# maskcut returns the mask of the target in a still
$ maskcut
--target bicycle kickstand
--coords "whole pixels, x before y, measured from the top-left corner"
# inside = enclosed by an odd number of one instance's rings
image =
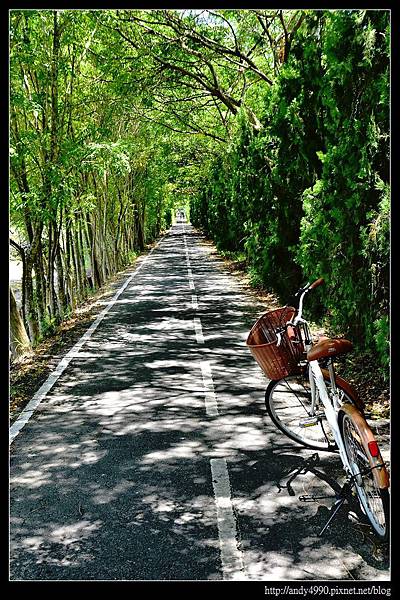
[[[342,506],[349,497],[351,493],[351,489],[353,484],[351,480],[345,482],[339,492],[337,496],[335,501],[330,510],[330,515],[328,520],[322,529],[318,534],[318,537],[321,537],[334,519]]]

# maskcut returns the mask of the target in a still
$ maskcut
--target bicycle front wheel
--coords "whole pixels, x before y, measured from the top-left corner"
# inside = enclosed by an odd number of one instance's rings
[[[319,400],[317,391],[316,404],[312,409],[310,384],[308,378],[301,375],[291,375],[283,379],[276,381],[271,381],[267,388],[265,397],[266,409],[273,423],[287,436],[298,443],[310,448],[319,450],[332,451],[337,448],[331,431],[327,422],[323,405]],[[342,389],[340,393],[347,397]],[[328,390],[330,386],[326,381]]]
[[[354,481],[357,494],[363,512],[370,523],[377,537],[384,541],[388,540],[389,532],[389,508],[388,475],[372,432],[365,420],[353,406],[350,410],[346,406],[340,416],[340,425],[346,454]]]

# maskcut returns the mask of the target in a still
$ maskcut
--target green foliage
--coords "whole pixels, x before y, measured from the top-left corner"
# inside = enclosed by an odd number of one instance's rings
[[[47,316],[41,323],[41,334],[43,339],[55,333],[58,324],[59,324],[56,318],[57,317],[49,317]]]
[[[381,367],[382,374],[386,380],[389,378],[390,354],[390,330],[389,317],[386,315],[374,321],[374,338]]]
[[[362,15],[346,12],[330,13],[325,22],[324,50],[325,75],[321,88],[322,107],[325,112],[325,151],[322,157],[322,172],[319,180],[303,194],[304,216],[302,220],[298,260],[307,276],[322,275],[326,277],[328,286],[321,293],[324,305],[330,312],[330,320],[333,327],[354,337],[359,344],[377,350],[382,365],[387,366],[387,348],[377,344],[374,328],[388,310],[389,269],[388,128],[388,106],[385,100],[388,86],[388,58],[385,48],[385,36],[388,14],[377,11],[363,11]]]
[[[24,281],[25,315],[33,342],[53,331],[56,324],[89,293],[84,269],[91,268],[95,288],[133,259],[135,254],[159,234],[170,211],[170,196],[164,193],[169,177],[170,162],[164,161],[165,146],[156,141],[158,129],[132,115],[131,107],[126,98],[126,73],[119,71],[112,60],[97,60],[115,47],[119,34],[105,36],[96,15],[89,11],[16,11],[10,14],[10,75],[11,99],[10,148],[10,223],[23,246],[32,250],[27,276],[30,282]],[[112,13],[102,14],[107,19]]]
[[[285,300],[301,283],[323,275],[327,284],[308,299],[312,318],[319,319],[326,314],[331,329],[353,337],[360,347],[376,353],[382,369],[388,369],[390,234],[389,165],[389,96],[390,19],[388,10],[337,10],[223,9],[210,11],[162,9],[130,11],[14,10],[10,13],[10,79],[11,97],[10,158],[10,222],[26,248],[39,239],[34,262],[36,295],[27,312],[41,309],[45,330],[51,327],[63,297],[59,290],[40,289],[39,272],[43,266],[42,287],[49,287],[57,234],[63,255],[55,266],[71,278],[70,297],[86,284],[77,273],[78,256],[86,269],[96,255],[96,275],[101,281],[127,263],[173,221],[177,209],[184,207],[193,224],[204,229],[222,251],[246,261],[253,284],[268,286]]]
[[[127,254],[127,258],[128,264],[130,264],[134,263],[138,255],[137,252],[130,250]]]
[[[375,352],[383,369],[388,367],[389,251],[389,72],[389,15],[387,11],[307,11],[303,24],[293,42],[289,59],[282,67],[274,86],[265,94],[261,111],[263,127],[262,131],[254,132],[243,114],[238,116],[236,132],[227,153],[225,148],[211,166],[200,192],[193,201],[191,210],[196,223],[215,239],[219,247],[224,249],[243,248],[246,252],[252,279],[273,289],[281,295],[283,300],[303,282],[323,276],[327,285],[309,298],[308,306],[314,318],[328,315],[328,325],[336,332],[352,336],[358,346]]]

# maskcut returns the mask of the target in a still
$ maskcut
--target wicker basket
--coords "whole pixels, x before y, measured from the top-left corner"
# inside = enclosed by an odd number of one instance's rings
[[[287,376],[292,373],[297,371],[299,362],[304,355],[304,347],[297,327],[290,327],[281,334],[281,344],[277,346],[277,339],[276,330],[284,326],[287,321],[291,320],[296,311],[293,307],[284,307],[266,313],[259,318],[251,329],[246,342],[252,354],[267,377],[272,380],[277,380]]]

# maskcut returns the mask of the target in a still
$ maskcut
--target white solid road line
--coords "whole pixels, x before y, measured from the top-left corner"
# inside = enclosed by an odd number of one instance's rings
[[[95,320],[89,328],[67,354],[61,359],[56,368],[37,391],[33,397],[10,428],[9,437],[9,444],[11,445],[15,438],[31,418],[34,412],[62,374],[73,358],[75,358],[84,344],[92,335],[106,315],[115,303],[121,294],[140,270],[156,248],[158,247],[160,243],[169,232],[169,230],[155,245],[147,255],[143,259],[134,272],[130,275],[105,308],[100,312]]]
[[[217,511],[217,523],[219,536],[223,577],[224,580],[246,580],[242,552],[238,549],[236,522],[233,510],[231,499],[230,484],[227,463],[225,458],[210,459],[212,481]]]

